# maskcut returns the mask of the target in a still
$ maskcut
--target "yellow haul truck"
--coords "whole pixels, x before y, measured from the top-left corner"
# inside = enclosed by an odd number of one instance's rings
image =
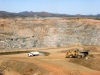
[[[74,49],[67,51],[66,56],[66,58],[83,58],[87,56],[89,54],[88,51],[79,51],[79,49]]]

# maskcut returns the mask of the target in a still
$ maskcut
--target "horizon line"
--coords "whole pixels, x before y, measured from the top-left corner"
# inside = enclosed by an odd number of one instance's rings
[[[0,10],[0,12],[3,11],[4,12],[15,13],[28,12],[39,12],[50,13],[55,14],[59,14],[72,15],[99,15],[99,13],[97,14],[90,14],[92,13],[88,14],[82,14],[76,13],[78,14],[73,14],[61,13],[57,13],[56,11],[56,13],[45,11],[26,11],[28,10],[18,12],[14,12],[10,11]]]

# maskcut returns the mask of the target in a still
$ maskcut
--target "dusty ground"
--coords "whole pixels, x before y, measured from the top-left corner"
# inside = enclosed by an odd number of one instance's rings
[[[46,47],[55,47],[64,46],[72,44],[82,44],[80,43],[87,45],[100,45],[100,24],[100,20],[86,19],[70,20],[64,19],[60,18],[62,19],[47,19],[29,20],[23,20],[5,19],[0,19],[0,43],[1,41],[0,45],[1,51],[9,51],[12,47],[12,51],[16,49],[23,49],[37,47]],[[15,54],[9,55],[0,55],[0,74],[1,72],[5,75],[100,75],[100,67],[99,69],[100,63],[100,46],[99,47],[91,46],[83,46],[77,47],[78,48],[81,50],[89,50],[92,55],[92,56],[89,57],[89,59],[71,59],[65,58],[66,50],[68,50],[72,48],[76,48],[76,47],[70,46],[69,47],[53,48],[38,48],[40,49],[33,48],[35,49],[30,49],[30,51],[40,51],[49,53],[49,55],[47,56],[43,55],[31,57],[28,57],[28,53]],[[77,42],[78,39],[81,42]],[[5,41],[4,38],[7,38]],[[8,38],[8,42],[6,42],[7,40]],[[26,43],[25,41],[26,39]]]
[[[35,49],[35,51],[42,51],[50,53],[51,54],[47,56],[43,55],[31,57],[28,57],[27,53],[18,54],[10,55],[4,55],[0,56],[0,65],[3,62],[2,66],[3,65],[7,66],[6,67],[4,74],[5,75],[93,75],[97,74],[95,75],[100,75],[100,71],[94,70],[88,68],[75,63],[69,62],[71,59],[67,58],[65,58],[65,54],[64,52],[60,52],[68,49],[70,48],[61,47],[63,48],[49,48],[51,49],[47,48],[49,49],[44,48],[43,50],[43,48],[39,49]],[[100,59],[98,55],[98,58],[94,59],[93,60],[94,61]],[[92,59],[92,57],[90,58],[86,60],[87,59],[83,59],[83,60],[88,61],[89,59]],[[100,66],[98,63],[100,62],[97,62],[98,66]],[[93,61],[91,60],[90,64]],[[96,54],[96,52],[93,53]]]

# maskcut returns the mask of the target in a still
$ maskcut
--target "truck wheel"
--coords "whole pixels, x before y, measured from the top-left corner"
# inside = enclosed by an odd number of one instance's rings
[[[78,58],[82,58],[82,56],[80,55],[78,55]]]
[[[28,53],[28,57],[30,57],[30,55]]]
[[[72,58],[72,56],[68,56],[71,58]]]

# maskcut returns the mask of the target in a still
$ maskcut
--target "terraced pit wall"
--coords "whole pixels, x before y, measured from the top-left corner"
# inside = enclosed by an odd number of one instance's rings
[[[41,19],[25,20],[24,19],[15,21],[14,19],[0,19],[0,37],[0,49],[18,49],[38,47],[55,47],[66,46],[74,44],[91,45],[100,45],[100,21],[98,20],[87,19],[75,20],[69,20],[61,18],[44,18],[46,19],[42,18]],[[11,33],[11,35],[7,35],[9,34],[7,33]],[[6,32],[7,34],[5,34]]]

